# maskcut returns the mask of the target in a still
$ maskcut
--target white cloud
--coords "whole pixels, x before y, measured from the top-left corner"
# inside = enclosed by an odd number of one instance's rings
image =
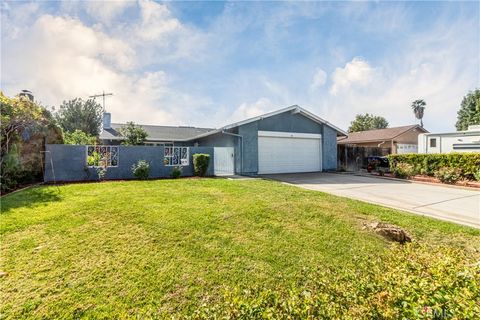
[[[138,37],[144,40],[149,41],[156,40],[164,35],[180,29],[182,28],[181,23],[176,19],[172,17],[170,11],[165,4],[161,4],[151,1],[139,0],[140,12],[142,18],[141,23],[136,31]]]
[[[12,96],[22,89],[32,89],[37,98],[45,103],[58,106],[63,99],[88,96],[106,90],[115,94],[107,100],[107,107],[112,113],[113,121],[132,121],[155,124],[222,125],[273,110],[283,106],[298,104],[310,109],[334,124],[346,128],[356,113],[372,113],[385,116],[392,125],[403,125],[416,121],[409,107],[412,100],[423,97],[427,102],[424,122],[429,130],[453,128],[457,109],[463,95],[479,84],[478,15],[462,14],[463,19],[454,18],[450,13],[424,21],[428,28],[416,29],[410,9],[404,6],[384,4],[372,13],[369,3],[340,6],[351,9],[343,19],[353,22],[342,33],[325,36],[325,48],[319,44],[320,30],[309,25],[309,19],[318,20],[329,14],[342,13],[337,4],[289,4],[274,6],[259,4],[245,6],[240,3],[227,3],[223,12],[197,27],[195,21],[185,25],[169,8],[175,5],[142,0],[133,2],[123,1],[68,2],[53,6],[44,2],[24,3],[2,2],[2,90]],[[293,36],[307,49],[290,58],[287,46]],[[364,37],[358,41],[372,46],[363,46],[347,39],[354,34],[349,28],[358,28]],[[320,65],[334,71],[328,78],[323,70],[313,68]],[[387,48],[392,37],[396,39],[392,50]],[[369,60],[359,58],[349,59],[363,53]],[[249,57],[252,52],[258,55],[258,59]],[[299,29],[303,30],[301,35],[294,33]]]
[[[227,123],[231,123],[243,120],[261,115],[278,108],[278,106],[273,105],[269,99],[263,97],[252,103],[243,103],[237,107],[228,119]]]
[[[474,20],[454,25],[448,24],[442,25],[422,33],[415,34],[407,41],[402,51],[378,61],[378,68],[373,68],[369,65],[365,64],[362,72],[353,72],[358,76],[350,77],[345,76],[347,67],[336,70],[342,70],[342,85],[335,88],[337,95],[331,95],[324,100],[322,110],[325,118],[345,129],[357,113],[372,113],[378,115],[385,116],[392,126],[399,126],[419,122],[415,118],[410,106],[411,102],[420,98],[427,102],[424,119],[425,128],[431,131],[441,131],[454,130],[454,126],[458,109],[463,96],[470,90],[479,85],[478,74],[480,67],[480,62],[473,52],[479,52],[473,40],[475,34],[463,32],[474,26]],[[353,82],[344,79],[359,79]],[[358,81],[364,85],[358,86]]]
[[[83,1],[79,3],[85,7],[85,11],[92,17],[98,21],[105,24],[110,25],[114,19],[123,13],[126,9],[130,8],[136,4],[136,2],[131,0],[104,0],[98,1]]]
[[[331,94],[336,95],[343,90],[347,90],[354,86],[364,86],[370,83],[373,79],[375,75],[375,69],[370,66],[368,62],[360,58],[356,57],[354,59],[346,64],[344,68],[336,68],[331,77],[333,82],[332,86],[330,90]]]
[[[318,68],[315,74],[314,74],[312,82],[310,86],[311,89],[316,89],[320,88],[325,85],[327,78],[327,74],[323,69],[319,68]]]
[[[123,122],[133,120],[140,123],[181,124],[185,122],[182,112],[191,109],[193,99],[169,87],[168,76],[163,70],[144,72],[132,72],[131,68],[139,63],[134,51],[126,41],[110,37],[106,34],[85,25],[77,19],[66,17],[58,17],[43,15],[30,27],[24,27],[21,31],[21,36],[10,40],[9,46],[2,49],[2,79],[5,92],[10,95],[15,95],[22,89],[30,89],[43,104],[58,106],[62,101],[78,97],[86,98],[91,95],[103,91],[114,93],[113,97],[107,98],[107,109],[112,112],[113,120]],[[9,75],[6,79],[3,75]]]

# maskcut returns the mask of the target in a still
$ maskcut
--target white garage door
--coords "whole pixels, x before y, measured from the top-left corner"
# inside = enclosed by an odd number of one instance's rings
[[[259,174],[282,173],[311,172],[322,170],[321,163],[321,134],[292,133],[268,131],[258,131],[258,156]]]

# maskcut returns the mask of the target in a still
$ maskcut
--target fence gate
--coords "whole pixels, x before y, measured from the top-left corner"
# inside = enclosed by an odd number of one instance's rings
[[[359,171],[362,169],[366,169],[368,164],[368,160],[367,160],[369,156],[385,156],[391,153],[390,148],[369,147],[365,147],[352,145],[340,145],[340,143],[337,147],[337,168],[342,171]]]
[[[214,174],[218,176],[225,175],[234,175],[234,147],[214,147]]]

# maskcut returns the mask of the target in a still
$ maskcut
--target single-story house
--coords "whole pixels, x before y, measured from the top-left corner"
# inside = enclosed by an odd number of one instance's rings
[[[470,125],[466,131],[461,131],[445,133],[423,133],[418,136],[418,153],[439,153],[462,152],[480,152],[480,125]]]
[[[294,105],[289,107],[235,123],[227,125],[218,129],[187,127],[181,127],[140,125],[148,134],[146,145],[165,145],[165,158],[181,165],[183,156],[188,157],[188,150],[184,147],[214,147],[214,162],[215,174],[239,174],[248,175],[280,173],[310,172],[336,170],[337,162],[337,137],[346,136],[346,132],[299,106]],[[126,124],[110,124],[110,115],[106,114],[104,118],[103,130],[100,136],[102,144],[120,144],[123,138],[119,129]]]
[[[357,132],[348,133],[348,137],[338,137],[338,145],[351,145],[365,147],[372,147],[389,148],[391,154],[413,153],[417,153],[418,143],[418,135],[429,132],[419,125],[409,125],[407,126],[395,127],[383,129],[370,130]]]

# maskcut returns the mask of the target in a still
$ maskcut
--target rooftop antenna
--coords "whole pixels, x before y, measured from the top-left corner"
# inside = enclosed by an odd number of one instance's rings
[[[90,96],[89,97],[94,99],[98,97],[103,97],[103,112],[105,112],[106,111],[105,106],[105,97],[108,96],[113,96],[113,93],[105,93],[104,90],[102,94],[98,94]]]

